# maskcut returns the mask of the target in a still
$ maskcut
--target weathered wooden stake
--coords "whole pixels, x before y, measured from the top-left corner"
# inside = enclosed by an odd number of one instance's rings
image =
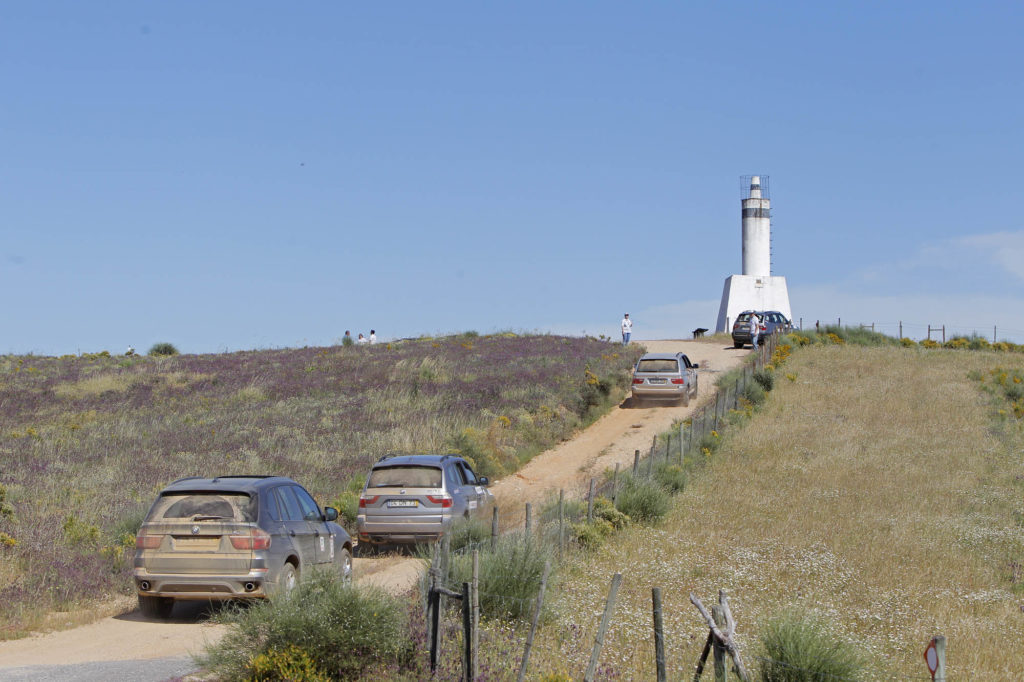
[[[713,650],[714,672],[716,682],[726,682],[727,677],[726,660],[726,651],[724,646],[716,640],[713,643]],[[716,604],[712,606],[712,618],[721,631],[727,627],[722,607]]]
[[[498,530],[499,510],[498,506],[495,506],[492,511],[491,538],[491,548],[492,552],[496,550],[496,546],[498,537]]]
[[[559,493],[558,512],[558,548],[559,558],[561,558],[564,542],[564,489],[560,489]]]
[[[655,452],[657,439],[657,435],[652,436],[652,444],[649,453],[650,456],[653,456]]]
[[[467,582],[463,582],[462,587],[462,610],[464,634],[463,633],[464,645],[463,668],[465,682],[472,682],[474,678],[473,669],[473,662],[475,659],[475,653],[473,643],[475,638],[472,611],[472,592],[471,583]]]
[[[529,542],[530,535],[531,531],[532,519],[532,505],[528,501],[525,505],[525,537],[527,542]]]
[[[653,447],[648,458],[648,462],[647,475],[650,479],[653,475],[653,471],[655,455]]]
[[[669,459],[671,450],[672,434],[670,431],[667,435],[666,440],[665,457],[666,463]]]
[[[440,586],[433,584],[429,597],[430,603],[430,664],[432,672],[436,671],[439,649],[440,601],[440,593],[437,588]],[[436,573],[434,577],[436,581]]]
[[[591,476],[589,483],[588,503],[587,512],[587,520],[589,524],[593,519],[593,513],[595,490],[595,479]]]
[[[663,617],[662,608],[661,589],[658,587],[652,587],[653,616],[653,622],[654,628],[657,677],[658,682],[666,682],[666,670],[664,644]]]
[[[447,535],[442,538],[440,558],[441,561],[438,587],[443,588],[447,588],[447,584],[450,572],[450,536]],[[443,592],[439,593],[438,610],[443,614],[446,608],[446,598]]]
[[[640,452],[637,448],[634,453],[634,461],[632,470],[632,474],[634,478],[637,476],[639,467]]]
[[[549,560],[545,565],[539,589],[537,600],[535,604],[530,626],[518,675],[517,682],[523,682],[525,677],[531,650],[542,608],[546,584],[549,574],[551,565]]]
[[[685,424],[680,423],[679,430],[679,462],[682,466],[684,457],[685,431]]]
[[[615,573],[612,578],[611,585],[606,605],[595,641],[594,646],[588,667],[584,675],[584,682],[593,682],[604,639],[608,629],[613,611],[618,589],[622,580],[622,573]]]
[[[472,553],[472,605],[473,627],[473,656],[471,664],[473,680],[479,676],[479,628],[480,616],[479,593],[479,551],[475,548]]]
[[[613,474],[611,499],[614,507],[614,505],[617,500],[617,480],[619,472],[620,464],[616,462]]]

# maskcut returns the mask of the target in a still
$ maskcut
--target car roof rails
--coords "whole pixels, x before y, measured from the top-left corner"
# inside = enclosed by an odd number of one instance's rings
[[[239,479],[243,478],[262,479],[277,477],[276,475],[263,475],[243,474],[241,475],[227,475],[217,476],[212,479],[211,478],[212,482],[216,482],[222,479]]]

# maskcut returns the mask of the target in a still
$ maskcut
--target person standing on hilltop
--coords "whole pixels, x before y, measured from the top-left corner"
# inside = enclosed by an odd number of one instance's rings
[[[376,343],[377,342],[377,338],[375,332],[375,330],[371,329],[369,337],[369,342],[371,345]]]
[[[629,313],[625,313],[621,323],[622,339],[623,346],[628,345],[631,336],[632,324],[633,324],[629,317]]]
[[[752,347],[757,350],[758,346],[758,338],[760,334],[761,321],[758,317],[756,313],[752,312],[749,321]]]

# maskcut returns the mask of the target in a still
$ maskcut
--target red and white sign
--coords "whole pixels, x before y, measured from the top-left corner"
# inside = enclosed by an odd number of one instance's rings
[[[924,652],[924,659],[934,681],[935,675],[938,668],[938,656],[936,648],[936,640],[933,638]]]

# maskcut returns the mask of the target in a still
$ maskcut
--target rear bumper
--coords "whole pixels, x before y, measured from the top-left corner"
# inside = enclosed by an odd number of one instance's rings
[[[143,568],[135,568],[133,578],[136,590],[139,595],[156,597],[169,597],[181,600],[225,600],[241,598],[263,598],[267,597],[268,575],[267,570],[254,570],[242,575],[172,574],[159,574],[151,573]]]
[[[673,401],[682,399],[690,388],[685,384],[670,384],[661,386],[654,386],[638,385],[632,389],[632,397],[648,400],[660,400]]]
[[[451,525],[451,518],[445,517],[439,521],[427,522],[411,520],[383,519],[378,520],[373,517],[367,517],[360,515],[357,519],[357,526],[360,543],[379,544],[406,543],[424,543],[436,541],[446,533]]]

